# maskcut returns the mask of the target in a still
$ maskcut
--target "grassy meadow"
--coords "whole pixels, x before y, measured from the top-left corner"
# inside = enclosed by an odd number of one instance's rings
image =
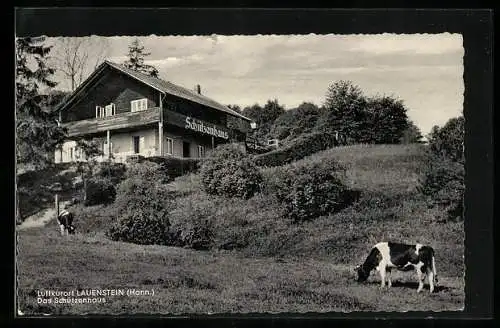
[[[351,188],[360,192],[358,200],[339,212],[298,224],[283,219],[283,209],[271,198],[260,193],[248,200],[208,196],[201,191],[199,176],[193,174],[177,178],[169,186],[176,194],[177,208],[170,214],[175,221],[194,213],[202,213],[214,223],[216,233],[214,250],[198,251],[185,248],[113,242],[105,237],[104,232],[108,225],[108,213],[113,211],[112,206],[76,207],[78,235],[59,237],[55,220],[44,227],[19,230],[17,264],[19,309],[25,314],[169,314],[317,312],[387,311],[460,311],[464,305],[464,222],[441,222],[441,213],[428,207],[416,189],[422,168],[423,150],[421,145],[357,145],[328,149],[300,161],[319,161],[334,158],[346,168],[342,178]],[[393,272],[393,288],[383,290],[379,288],[379,278],[374,272],[365,285],[355,282],[354,266],[362,262],[373,244],[383,240],[428,244],[435,248],[439,285],[434,294],[429,294],[428,287],[420,294],[416,293],[416,274],[412,272]],[[38,304],[37,291],[44,290],[121,289],[154,290],[154,295],[128,296],[108,296],[104,304]],[[265,168],[262,173],[272,175],[275,168]]]

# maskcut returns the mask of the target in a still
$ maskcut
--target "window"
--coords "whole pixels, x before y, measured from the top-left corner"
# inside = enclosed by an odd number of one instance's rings
[[[110,105],[105,106],[105,115],[106,117],[115,115],[116,109],[116,107],[114,103],[108,104]]]
[[[198,157],[201,158],[205,156],[205,147],[201,145],[198,145]]]
[[[72,147],[68,150],[70,150],[70,160],[73,161],[73,147]]]
[[[141,99],[131,101],[131,111],[133,112],[142,111],[147,109],[147,99],[145,98]]]
[[[105,109],[101,106],[96,106],[96,118],[101,118],[105,117]]]
[[[166,138],[166,153],[170,155],[174,154],[173,153],[173,139],[169,138]]]

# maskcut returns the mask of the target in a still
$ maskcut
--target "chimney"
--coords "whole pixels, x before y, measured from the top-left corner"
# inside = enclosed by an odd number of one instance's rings
[[[199,94],[201,94],[201,87],[198,83],[195,87],[195,91]]]

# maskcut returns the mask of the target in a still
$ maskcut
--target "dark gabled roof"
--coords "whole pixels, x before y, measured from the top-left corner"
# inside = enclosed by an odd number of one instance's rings
[[[117,70],[163,93],[173,95],[212,108],[219,110],[244,119],[251,122],[251,119],[207,97],[196,92],[152,76],[127,68],[122,65],[117,64],[110,61],[106,60],[93,72],[89,78],[80,85],[67,100],[63,103],[59,109],[63,109],[66,105],[73,100],[77,93],[89,83],[100,72],[107,66]]]

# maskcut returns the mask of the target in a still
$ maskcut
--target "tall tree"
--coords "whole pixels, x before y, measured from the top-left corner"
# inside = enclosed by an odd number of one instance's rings
[[[427,149],[426,163],[420,183],[420,189],[423,194],[429,197],[432,204],[446,211],[446,219],[463,219],[465,184],[465,167],[464,144],[465,123],[463,115],[459,117],[452,118],[442,127],[434,126],[431,132]]]
[[[158,77],[159,72],[154,66],[148,65],[144,63],[144,58],[150,55],[150,53],[146,52],[144,46],[141,46],[139,40],[136,38],[129,46],[129,51],[127,55],[129,59],[123,63],[125,67],[150,75],[154,77]]]
[[[54,111],[50,109],[51,101],[49,95],[39,93],[39,87],[52,88],[57,84],[50,79],[55,70],[46,64],[46,58],[52,48],[44,45],[45,38],[24,37],[16,39],[16,128],[16,160],[18,173],[27,168],[40,169],[47,166],[52,162],[55,149],[64,140],[65,130],[58,125]],[[19,207],[19,198],[16,196],[16,207],[17,221],[21,222],[21,215]]]
[[[253,131],[252,136],[263,142],[267,139],[274,121],[281,115],[285,112],[285,108],[281,105],[279,103],[277,99],[272,100],[268,100],[262,108],[259,104],[255,104],[249,107],[245,107],[242,114],[254,120],[257,124],[257,129]]]
[[[247,106],[242,110],[242,114],[247,117],[251,119],[258,124],[261,123],[261,120],[260,116],[262,111],[262,107],[258,104],[257,103],[251,106]]]
[[[69,82],[71,91],[74,91],[78,85],[94,71],[105,59],[109,52],[109,44],[106,39],[92,36],[93,37],[62,37],[58,39],[57,47],[53,58],[54,66],[58,68]]]
[[[324,106],[324,110],[318,121],[316,130],[328,133],[332,133],[338,131],[353,141],[358,142],[363,135],[361,130],[365,115],[366,99],[361,89],[350,81],[340,80],[330,85],[327,91]]]
[[[296,108],[290,109],[281,115],[275,120],[270,133],[273,136],[281,140],[286,139],[292,139],[297,137],[301,134],[311,132],[317,122],[321,110],[313,103],[304,102]]]
[[[363,122],[360,127],[361,132],[359,141],[368,143],[385,144],[393,144],[400,143],[404,133],[408,127],[409,121],[406,113],[407,111],[402,101],[389,96],[378,96],[367,99],[365,111],[365,116]]]
[[[465,161],[464,154],[464,143],[465,123],[464,116],[449,119],[442,128],[437,127],[433,127],[429,140],[429,150],[434,156],[448,158],[456,162],[462,163]]]
[[[16,154],[18,165],[30,164],[35,168],[41,168],[52,162],[54,151],[57,145],[61,143],[65,136],[65,130],[59,127],[56,120],[57,116],[50,108],[51,99],[49,94],[39,94],[39,87],[53,88],[57,84],[50,79],[55,70],[46,64],[46,57],[49,53],[51,48],[43,44],[44,38],[17,38],[16,43]]]

